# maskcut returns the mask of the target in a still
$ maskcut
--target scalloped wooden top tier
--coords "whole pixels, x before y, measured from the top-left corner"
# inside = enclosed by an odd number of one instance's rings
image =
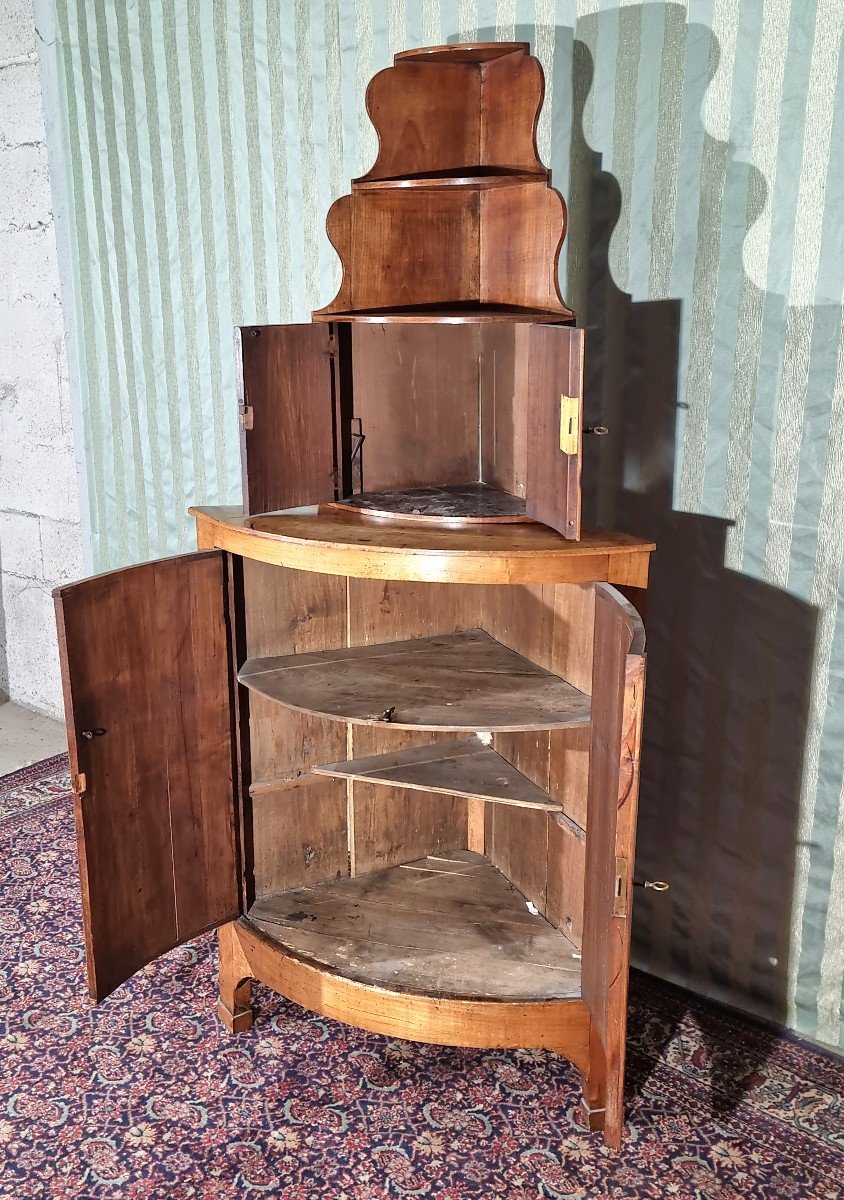
[[[366,96],[367,109],[380,139],[377,160],[368,173],[352,182],[352,193],[337,200],[327,215],[327,233],[341,260],[344,276],[335,300],[312,315],[319,320],[351,320],[381,313],[409,316],[418,311],[435,320],[437,313],[483,318],[494,312],[570,324],[575,319],[558,290],[557,263],[566,228],[566,206],[537,153],[536,128],[544,94],[544,72],[526,43],[479,43],[408,50],[395,56],[394,63],[371,79]]]

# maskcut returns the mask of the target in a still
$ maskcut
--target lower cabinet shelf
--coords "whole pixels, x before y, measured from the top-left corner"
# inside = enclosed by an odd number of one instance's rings
[[[292,709],[358,724],[390,724],[400,729],[509,731],[566,728],[590,723],[590,698],[558,676],[506,647],[480,628],[467,631],[405,641],[246,660],[237,677],[249,689]]]
[[[468,739],[420,746],[390,754],[381,754],[313,767],[314,774],[360,781],[372,784],[460,796],[550,812],[562,812],[563,806],[509,763],[505,758],[476,736]]]
[[[248,921],[279,947],[348,980],[372,987],[436,998],[536,1002],[579,998],[581,993],[580,954],[569,939],[538,914],[529,911],[524,897],[481,853],[458,851],[351,878],[332,881],[263,897],[249,909]]]

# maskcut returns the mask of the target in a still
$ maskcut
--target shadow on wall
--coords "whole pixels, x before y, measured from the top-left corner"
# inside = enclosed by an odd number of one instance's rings
[[[622,205],[619,186],[584,140],[583,111],[594,80],[594,63],[587,45],[560,26],[555,57],[573,53],[573,104],[570,159],[569,301],[587,331],[584,426],[608,425],[609,436],[584,439],[584,521],[657,540],[647,601],[648,674],[636,877],[671,881],[668,895],[637,891],[633,961],[654,974],[778,1023],[785,1022],[789,938],[798,816],[817,610],[784,592],[724,567],[727,520],[673,510],[681,300],[635,303],[612,280],[607,252]],[[753,1061],[710,1048],[711,1104],[716,1113],[733,1109],[767,1053],[762,1038]],[[690,76],[701,80],[698,113],[713,69],[710,54],[711,30],[691,26],[684,32],[690,52],[697,45],[706,68]],[[578,33],[603,20],[620,22],[619,42],[623,42],[629,9],[581,18]],[[685,9],[669,4],[666,18],[686,23]],[[536,44],[536,28],[520,27],[516,37]],[[654,1044],[654,1059],[675,1030],[666,1028]],[[766,184],[750,165],[760,202],[764,203]],[[587,38],[592,45],[608,44],[598,35]]]

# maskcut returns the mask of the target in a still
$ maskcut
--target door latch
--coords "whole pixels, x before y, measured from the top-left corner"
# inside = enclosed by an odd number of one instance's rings
[[[580,414],[580,403],[578,397],[562,394],[561,398],[560,421],[560,449],[569,456],[576,456],[579,450]]]

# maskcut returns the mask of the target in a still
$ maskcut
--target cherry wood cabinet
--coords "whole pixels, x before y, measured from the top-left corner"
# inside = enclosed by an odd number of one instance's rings
[[[83,580],[56,593],[92,998],[99,1001],[162,952],[208,928],[220,928],[220,1019],[234,1033],[251,1026],[250,985],[255,979],[319,1013],[388,1035],[458,1046],[546,1048],[566,1056],[582,1073],[584,1119],[614,1147],[621,1142],[628,962],[645,657],[642,621],[623,593],[643,595],[653,543],[580,526],[583,336],[558,292],[555,264],[565,229],[565,206],[536,155],[535,128],[543,87],[540,67],[524,44],[489,44],[407,52],[369,85],[368,106],[380,136],[378,161],[331,210],[327,227],[345,268],[338,297],[309,324],[239,329],[243,509],[196,507],[198,553]]]

